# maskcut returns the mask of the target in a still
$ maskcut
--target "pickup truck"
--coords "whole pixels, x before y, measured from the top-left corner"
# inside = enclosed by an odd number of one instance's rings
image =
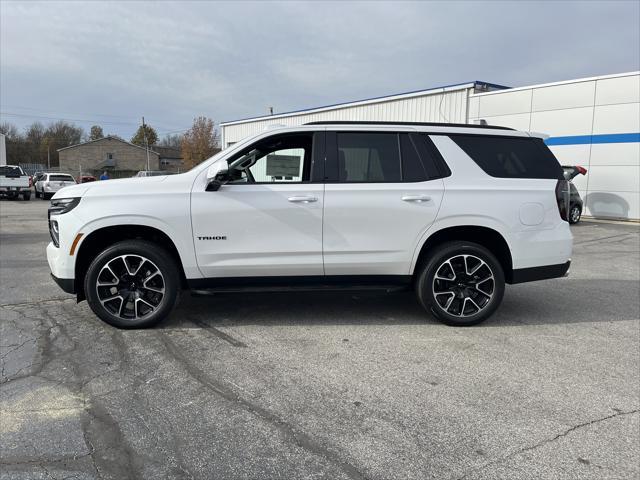
[[[30,200],[31,194],[31,178],[24,172],[20,166],[10,165],[5,165],[0,167],[0,196],[5,196],[12,199],[17,199],[21,194],[24,200]]]

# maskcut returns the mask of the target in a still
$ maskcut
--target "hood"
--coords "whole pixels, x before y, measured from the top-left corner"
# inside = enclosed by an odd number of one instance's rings
[[[73,197],[80,197],[84,195],[89,191],[93,191],[110,190],[126,192],[136,188],[144,184],[158,183],[166,180],[167,176],[138,177],[122,179],[97,181],[79,184],[65,187],[57,191],[53,197],[55,199]]]

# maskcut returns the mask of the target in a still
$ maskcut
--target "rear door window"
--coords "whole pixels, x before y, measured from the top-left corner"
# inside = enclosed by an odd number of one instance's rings
[[[370,182],[401,182],[401,166],[399,150],[398,137],[397,133],[371,133],[349,132],[337,132],[338,165],[338,178],[340,182],[347,183]]]
[[[563,172],[558,161],[541,139],[537,138],[507,137],[478,135],[450,135],[450,138],[490,176],[504,178],[563,179]]]
[[[409,135],[409,134],[404,133],[400,135],[400,141],[402,161],[402,179],[406,182],[420,182],[428,180],[428,176],[426,172],[421,159]]]

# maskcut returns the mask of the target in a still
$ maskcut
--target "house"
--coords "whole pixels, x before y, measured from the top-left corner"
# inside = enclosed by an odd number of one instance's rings
[[[141,170],[160,170],[160,155],[156,151],[136,145],[114,136],[108,136],[103,138],[82,143],[58,149],[60,170],[74,174],[85,172],[96,174],[105,170],[114,173],[119,177],[131,176]]]
[[[181,153],[181,149],[178,147],[154,145],[151,148],[159,154],[160,170],[166,170],[167,172],[178,173],[185,171],[183,159]]]

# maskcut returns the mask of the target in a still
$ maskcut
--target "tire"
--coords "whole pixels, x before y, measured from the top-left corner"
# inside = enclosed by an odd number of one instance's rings
[[[37,189],[34,189],[35,193],[35,197],[38,198],[40,198],[40,195]]]
[[[119,328],[147,328],[156,325],[168,316],[178,302],[180,290],[180,276],[178,268],[171,255],[157,244],[141,240],[127,240],[112,245],[97,256],[89,266],[84,282],[84,292],[89,306],[98,317],[107,323]],[[103,285],[98,287],[98,279]],[[136,270],[135,276],[130,274]]]
[[[25,193],[22,195],[23,199],[23,200],[28,201],[31,199],[31,192],[27,192],[29,193]]]
[[[503,269],[496,257],[485,247],[471,242],[456,241],[442,244],[434,249],[418,274],[415,284],[417,298],[424,308],[444,324],[452,326],[472,326],[484,321],[494,313],[501,303],[505,288],[505,281]],[[454,282],[455,277],[460,281]]]
[[[46,201],[51,199],[53,195],[51,194],[47,194],[46,192],[42,192],[41,197],[42,199]]]
[[[581,218],[581,209],[579,205],[575,205],[570,208],[569,215],[569,223],[571,224],[575,224],[579,222]]]

